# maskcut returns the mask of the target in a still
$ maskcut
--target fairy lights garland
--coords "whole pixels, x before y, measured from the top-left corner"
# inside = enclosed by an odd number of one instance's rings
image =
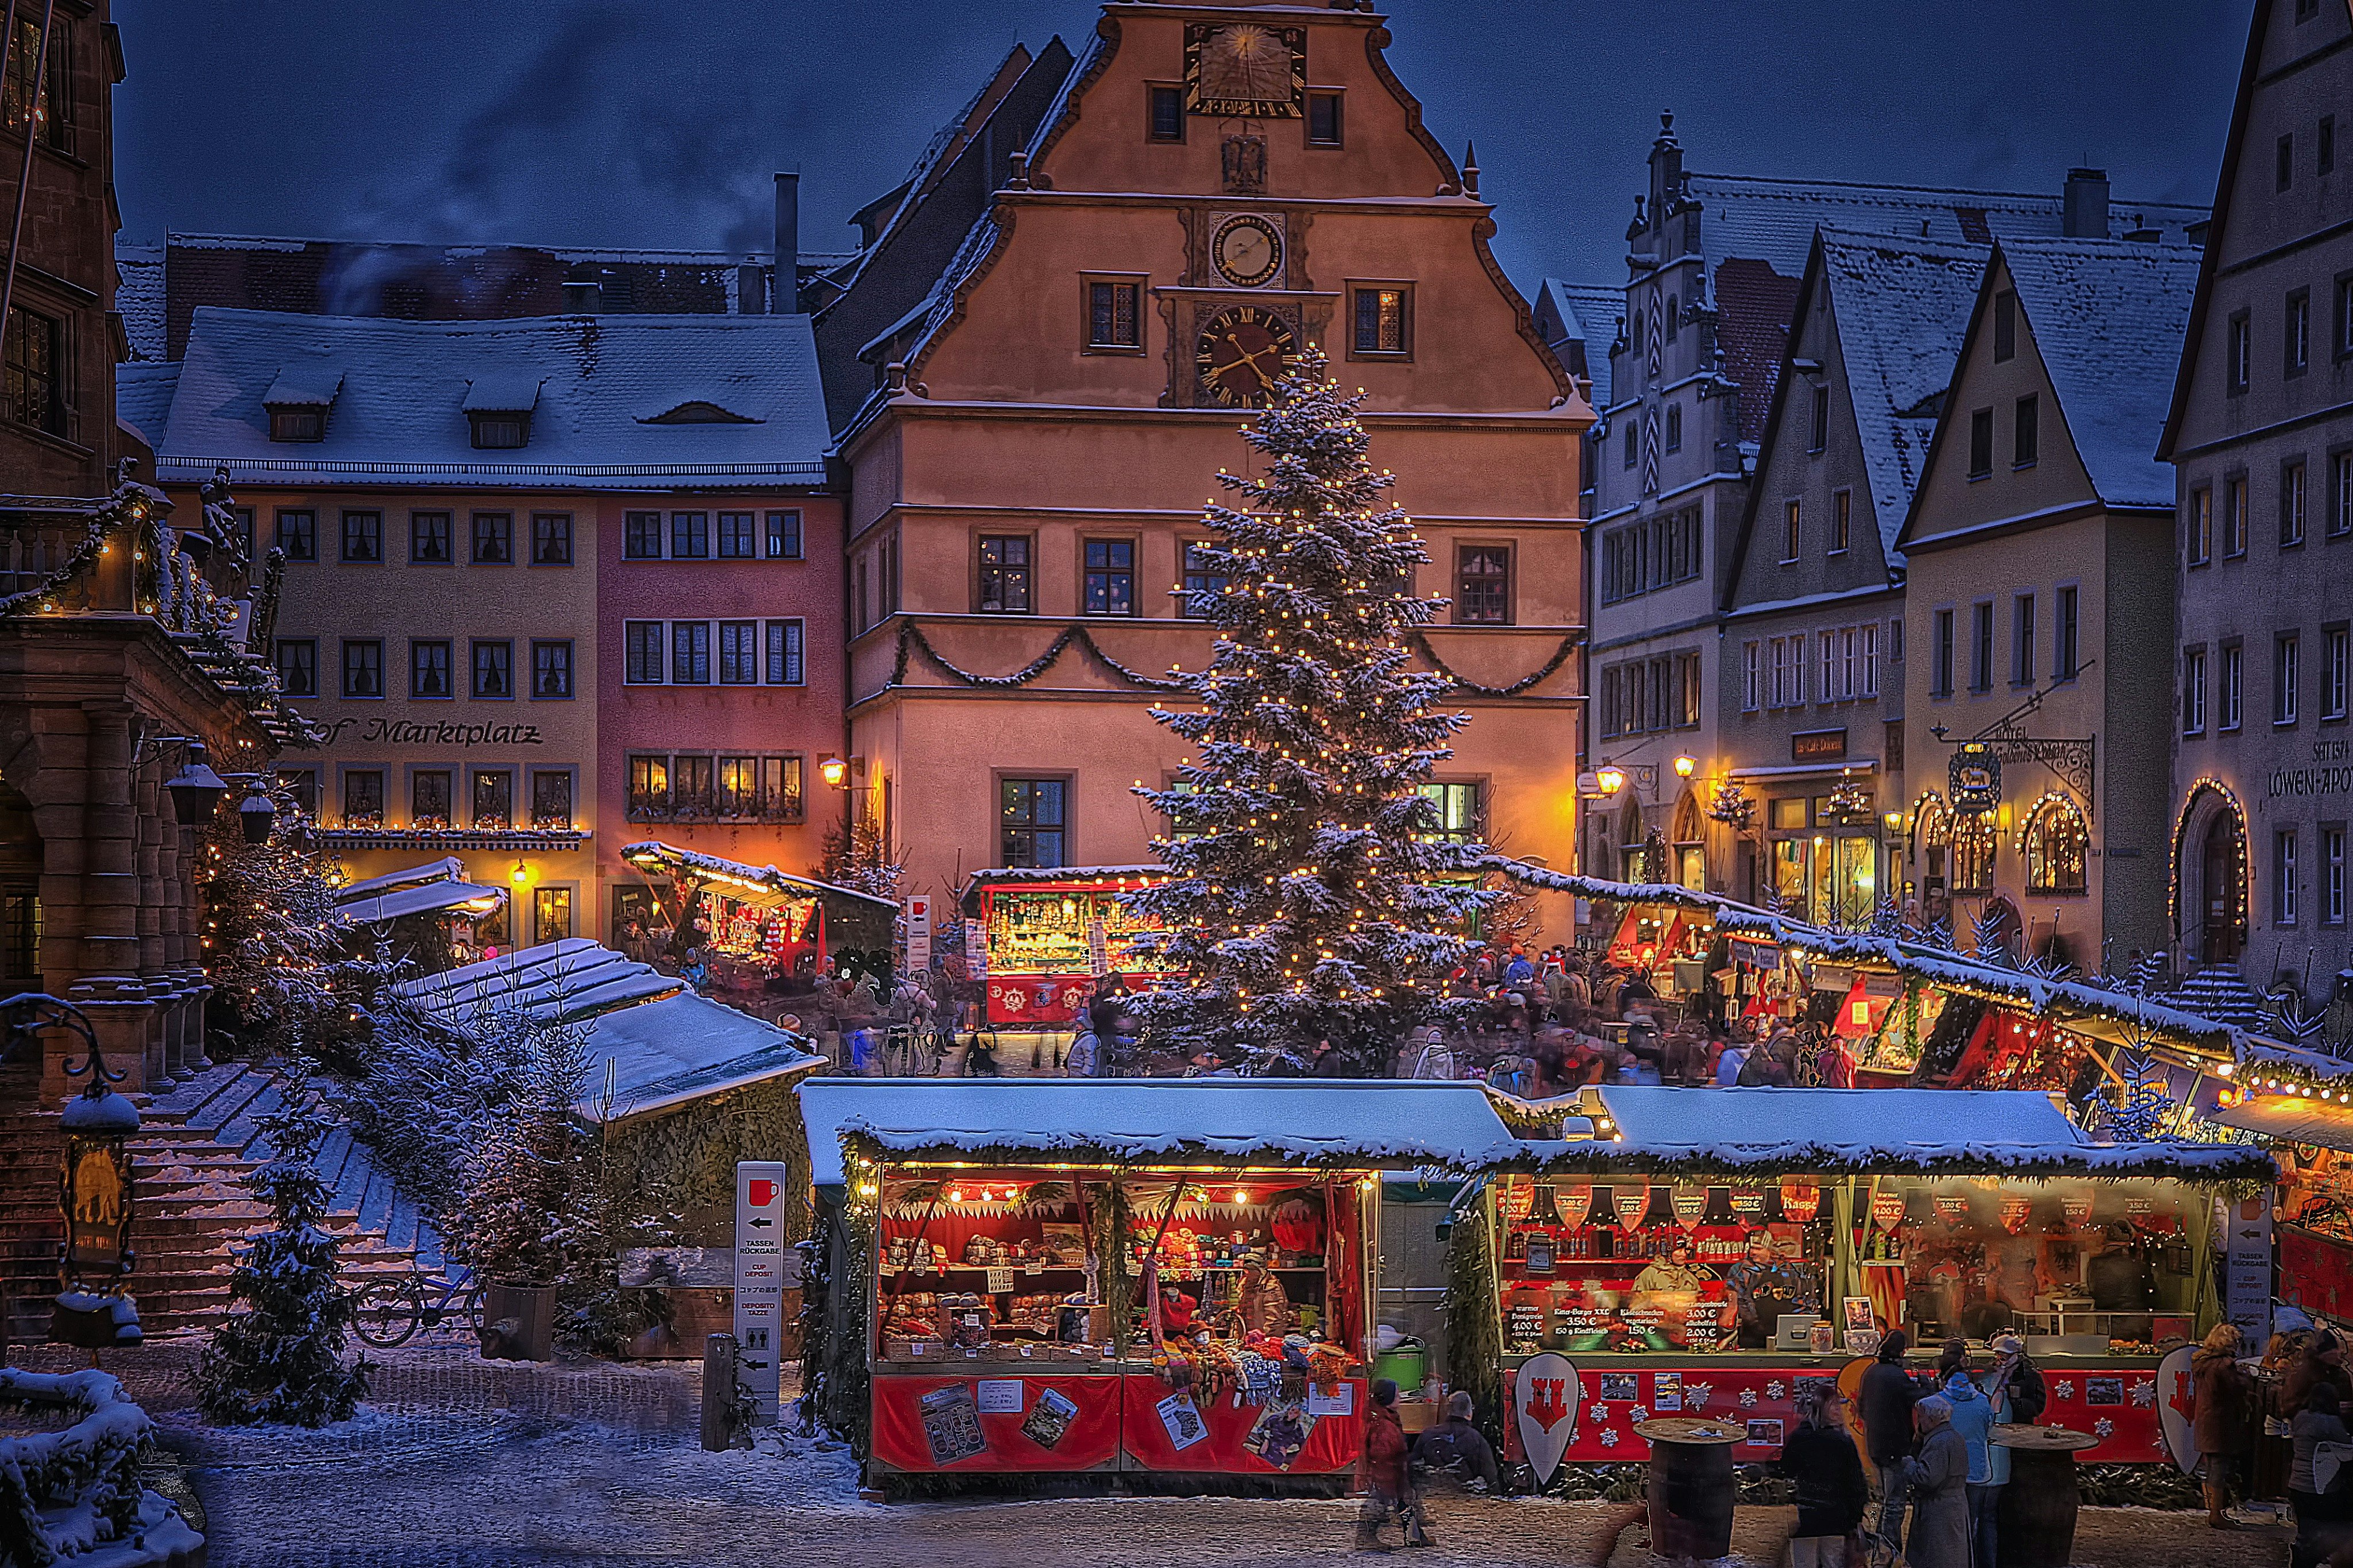
[[[2172,837],[2171,856],[2168,869],[2168,927],[2178,932],[2181,928],[2181,881],[2184,848],[2191,817],[2196,814],[2200,795],[2210,791],[2220,797],[2235,820],[2242,847],[2240,875],[2232,880],[2230,921],[2232,929],[2243,931],[2247,927],[2250,898],[2248,885],[2253,874],[2252,860],[2246,847],[2252,844],[2248,816],[2241,800],[2226,781],[2208,773],[2196,780],[2186,792]]]

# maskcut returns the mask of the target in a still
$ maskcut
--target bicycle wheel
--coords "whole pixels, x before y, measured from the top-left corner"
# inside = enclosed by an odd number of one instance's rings
[[[483,1292],[479,1283],[469,1286],[462,1298],[459,1310],[462,1321],[470,1331],[479,1338],[482,1330],[483,1317]]]
[[[364,1342],[381,1348],[392,1348],[406,1342],[416,1333],[418,1321],[417,1304],[410,1279],[376,1279],[363,1285],[353,1294],[353,1331]]]

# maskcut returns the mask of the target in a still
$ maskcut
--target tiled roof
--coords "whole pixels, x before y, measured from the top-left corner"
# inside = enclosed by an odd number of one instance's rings
[[[1788,327],[1798,301],[1800,279],[1780,275],[1760,260],[1731,258],[1718,264],[1715,273],[1715,300],[1717,311],[1716,342],[1727,377],[1741,386],[1739,440],[1753,442],[1762,437],[1780,366],[1787,348]]]
[[[1787,277],[1801,273],[1815,228],[1820,227],[1947,244],[1989,244],[1995,238],[2062,237],[2065,205],[2061,193],[2006,193],[1695,174],[1687,175],[1687,190],[1704,204],[1703,241],[1712,263],[1736,257],[1764,260]],[[2143,226],[2157,228],[2168,247],[2187,246],[2186,227],[2209,216],[2206,208],[2172,204],[2139,203],[2110,198],[2109,233],[2117,237]]]
[[[1546,278],[1533,305],[1537,324],[1550,344],[1559,349],[1571,339],[1583,342],[1585,370],[1592,382],[1592,405],[1598,410],[1610,405],[1611,369],[1609,353],[1626,312],[1624,288],[1576,284],[1554,278]]]
[[[182,367],[176,363],[152,363],[140,361],[116,366],[116,411],[118,422],[136,432],[153,449],[159,445]]]
[[[468,483],[515,488],[816,482],[828,442],[809,320],[805,316],[561,316],[472,322],[345,318],[210,309],[196,311],[158,458],[164,479],[202,479],[225,463],[237,481],[298,474],[302,483]],[[540,383],[528,447],[512,451],[476,451],[463,406],[471,383],[491,377]],[[322,442],[272,444],[262,398],[274,384],[336,386]],[[688,401],[712,401],[744,422],[648,423],[652,416]]]
[[[143,363],[165,360],[165,270],[164,248],[117,244],[114,254],[118,278],[114,307],[121,317],[133,360]]]
[[[1949,385],[1989,255],[1988,247],[1825,230],[1820,236],[1824,284],[1833,313],[1883,548],[1890,566],[1901,561],[1895,544],[1933,438],[1944,392]]]
[[[2127,241],[2020,239],[2000,243],[2023,313],[2051,377],[2068,431],[2098,494],[2107,504],[2173,507],[2176,499],[2173,468],[2156,459],[2197,283],[2199,252]]]

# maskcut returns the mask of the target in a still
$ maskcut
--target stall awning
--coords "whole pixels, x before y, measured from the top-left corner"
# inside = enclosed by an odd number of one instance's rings
[[[2278,1142],[2315,1145],[2353,1153],[2353,1105],[2323,1104],[2300,1096],[2264,1095],[2242,1105],[2218,1107],[2205,1113],[2208,1120],[2236,1129],[2254,1132]]]
[[[1371,1166],[1468,1168],[1509,1158],[1519,1147],[1482,1085],[1418,1080],[1193,1079],[1071,1080],[1001,1079],[869,1080],[811,1079],[798,1089],[809,1140],[813,1179],[820,1186],[843,1181],[843,1136],[854,1134],[892,1153],[953,1157],[958,1153],[1019,1152],[1075,1163],[1209,1162],[1245,1158],[1278,1164],[1342,1162]]]
[[[718,883],[722,891],[739,901],[758,905],[814,899],[851,900],[895,915],[899,906],[892,900],[836,885],[782,872],[774,866],[754,866],[654,840],[626,845],[619,852],[624,859],[640,870],[661,873],[673,878]]]
[[[442,1023],[458,1022],[478,1012],[520,1008],[538,1021],[578,1021],[603,1008],[649,1000],[682,990],[682,983],[589,940],[572,938],[524,949],[396,984],[395,991]]]
[[[461,881],[434,881],[418,886],[398,889],[375,897],[338,902],[336,912],[343,920],[355,925],[478,904],[482,913],[488,913],[507,898],[503,889]]]
[[[1140,864],[1039,868],[997,868],[980,869],[970,874],[957,892],[959,906],[970,910],[975,895],[987,888],[1003,885],[1042,886],[1063,884],[1102,884],[1112,887],[1128,883],[1141,884],[1153,879],[1166,880],[1172,874],[1165,864]]]
[[[420,865],[343,885],[335,889],[334,895],[338,904],[369,898],[386,892],[435,881],[462,881],[465,878],[465,866],[457,857],[445,857]]]

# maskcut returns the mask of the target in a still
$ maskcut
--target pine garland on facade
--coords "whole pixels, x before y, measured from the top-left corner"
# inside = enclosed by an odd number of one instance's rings
[[[272,1211],[274,1226],[234,1248],[236,1263],[229,1283],[231,1311],[201,1353],[195,1377],[199,1406],[208,1420],[231,1425],[281,1424],[313,1427],[349,1418],[366,1392],[370,1365],[364,1357],[348,1365],[341,1358],[353,1314],[352,1296],[339,1280],[339,1240],[322,1226],[332,1192],[313,1163],[325,1123],[309,1104],[305,1088],[298,1081],[290,1086],[284,1107],[258,1122],[273,1157],[244,1181]]]
[[[1382,500],[1394,479],[1371,468],[1356,399],[1343,395],[1312,350],[1243,437],[1265,459],[1263,477],[1219,476],[1242,506],[1208,505],[1208,542],[1195,548],[1196,569],[1219,585],[1188,590],[1186,608],[1218,632],[1209,667],[1181,679],[1198,707],[1154,710],[1154,718],[1196,748],[1169,789],[1136,788],[1174,829],[1154,847],[1173,875],[1128,898],[1157,924],[1144,961],[1173,980],[1137,1004],[1147,1031],[1189,1058],[1207,1050],[1262,1070],[1303,1063],[1328,1038],[1355,1072],[1379,1073],[1402,1031],[1428,1015],[1447,975],[1473,947],[1466,933],[1494,894],[1468,874],[1479,848],[1437,842],[1438,806],[1420,792],[1467,717],[1438,710],[1449,685],[1442,676],[1409,669],[1409,638],[1440,606],[1410,594],[1413,569],[1429,559],[1408,518]]]

